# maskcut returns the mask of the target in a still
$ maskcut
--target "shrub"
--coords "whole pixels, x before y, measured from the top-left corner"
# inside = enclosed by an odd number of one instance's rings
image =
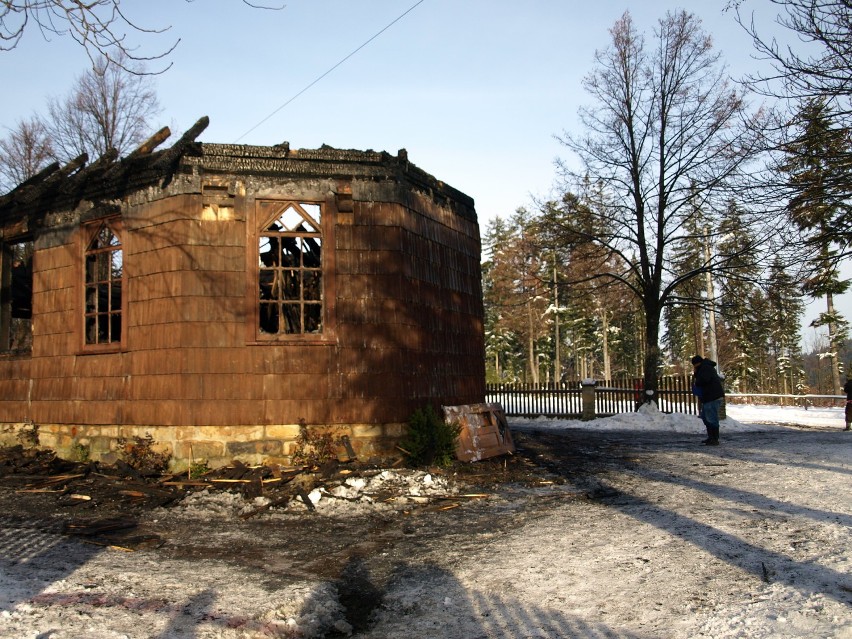
[[[192,480],[200,477],[206,474],[211,470],[207,461],[205,460],[201,460],[199,461],[195,461],[189,466],[188,471],[188,479]]]
[[[321,433],[308,428],[304,421],[300,419],[300,430],[296,440],[292,455],[292,461],[295,465],[314,466],[319,466],[327,462],[338,459],[337,450],[338,442],[329,431]]]
[[[28,420],[17,434],[17,439],[24,448],[31,448],[39,446],[39,426]]]
[[[130,439],[118,438],[119,457],[127,464],[140,471],[152,474],[161,473],[165,471],[171,458],[171,452],[156,452],[153,448],[155,443],[153,438],[149,433],[143,437],[135,436]]]
[[[72,446],[72,456],[74,460],[80,462],[85,463],[90,460],[90,449],[89,445],[78,442]]]
[[[423,409],[416,410],[409,419],[407,434],[400,444],[400,448],[407,456],[409,463],[416,466],[427,466],[434,465],[442,467],[450,465],[455,458],[456,448],[456,441],[461,431],[460,427],[457,422],[447,423],[439,416],[430,404]]]

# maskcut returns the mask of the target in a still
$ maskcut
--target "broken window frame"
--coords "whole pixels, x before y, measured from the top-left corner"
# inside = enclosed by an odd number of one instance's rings
[[[125,321],[126,290],[124,261],[123,226],[118,218],[97,220],[84,226],[81,284],[82,288],[80,317],[81,321],[80,333],[83,352],[119,351],[124,348],[126,338]],[[99,238],[104,230],[115,240],[99,244]],[[96,271],[92,270],[91,265],[96,265]]]
[[[255,235],[249,241],[251,272],[250,298],[253,340],[259,343],[287,341],[326,341],[331,336],[326,295],[329,287],[329,245],[327,229],[327,202],[308,199],[257,199]],[[293,216],[300,228],[281,224],[283,215]],[[273,230],[274,225],[280,226],[282,230]]]
[[[30,236],[6,239],[0,245],[0,353],[11,355],[29,355],[32,351],[33,268],[34,242]]]

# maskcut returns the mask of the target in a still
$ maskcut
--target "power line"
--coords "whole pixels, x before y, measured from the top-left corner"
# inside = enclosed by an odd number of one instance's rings
[[[379,31],[351,52],[281,105],[235,140],[236,144],[250,133],[262,125],[295,100],[336,69],[404,17],[426,0],[418,0],[409,8]]]

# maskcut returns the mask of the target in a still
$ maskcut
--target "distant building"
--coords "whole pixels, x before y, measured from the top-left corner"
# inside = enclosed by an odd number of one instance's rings
[[[54,165],[0,198],[2,257],[0,306],[0,439],[10,443],[21,429],[37,427],[41,444],[66,455],[82,446],[97,460],[114,452],[117,438],[150,435],[180,463],[192,458],[220,465],[234,459],[287,461],[301,427],[349,437],[360,458],[391,452],[413,410],[426,406],[484,402],[484,356],[479,229],[472,199],[410,164],[404,150],[393,156],[384,152],[211,144],[194,142],[207,123],[204,118],[169,149],[154,151],[167,129],[125,159],[106,157],[87,165],[84,158],[65,167]]]

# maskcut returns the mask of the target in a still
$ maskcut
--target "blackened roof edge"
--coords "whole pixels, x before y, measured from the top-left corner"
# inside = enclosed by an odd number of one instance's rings
[[[175,175],[196,170],[237,174],[283,175],[338,178],[391,179],[408,182],[438,199],[450,201],[455,212],[476,223],[474,200],[409,162],[407,151],[402,148],[395,156],[385,152],[336,149],[325,144],[319,149],[290,149],[288,143],[270,146],[200,143],[195,140],[209,125],[207,116],[200,119],[170,147],[159,151],[154,150],[171,135],[168,128],[163,128],[123,159],[113,149],[89,165],[85,153],[64,166],[54,163],[0,197],[0,225],[28,219],[27,229],[33,230],[48,213],[75,209],[82,200],[101,201],[119,199],[132,192],[154,185],[165,188]]]

